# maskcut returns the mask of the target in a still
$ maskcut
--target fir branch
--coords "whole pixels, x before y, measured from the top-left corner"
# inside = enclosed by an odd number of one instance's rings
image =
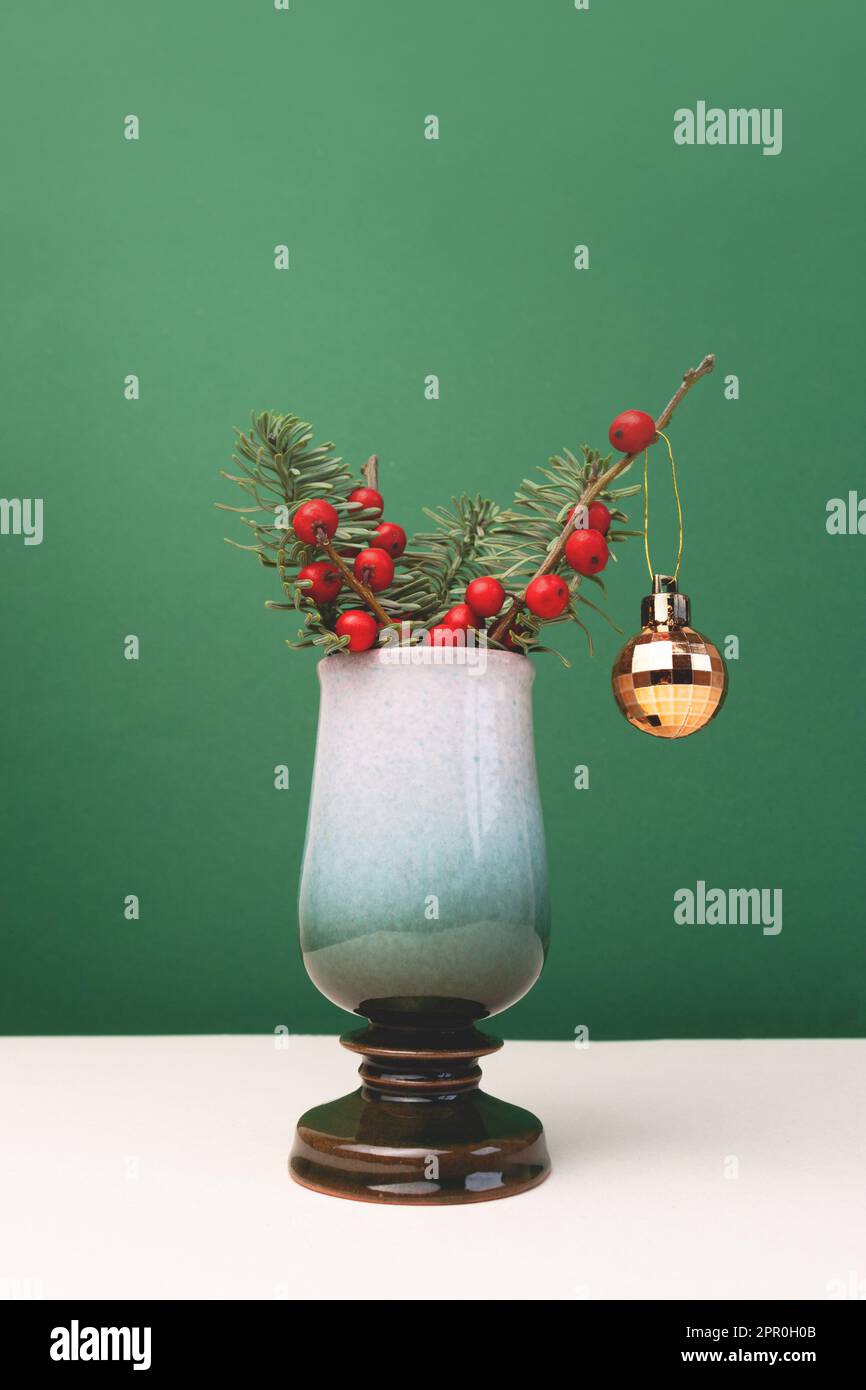
[[[574,509],[586,487],[597,478],[609,461],[584,444],[582,463],[568,450],[550,460],[548,466],[537,469],[544,482],[526,478],[516,492],[513,504],[507,511],[500,512],[488,535],[484,549],[484,559],[504,582],[516,577],[535,575],[558,539],[565,521]],[[616,502],[621,495],[606,491],[604,497],[610,502],[613,518],[625,521],[626,515],[616,509]]]
[[[294,414],[253,413],[248,433],[236,430],[236,449],[231,458],[239,472],[221,474],[243,490],[250,502],[242,508],[217,503],[219,509],[235,513],[251,532],[253,544],[245,545],[226,537],[228,545],[256,554],[264,567],[277,569],[289,607],[304,611],[306,631],[300,634],[302,646],[346,644],[331,631],[338,610],[321,615],[305,596],[306,584],[300,584],[287,573],[287,566],[302,567],[320,555],[320,548],[305,545],[294,538],[290,519],[302,502],[323,496],[338,512],[339,524],[333,540],[341,547],[355,551],[369,544],[378,519],[374,510],[347,500],[358,482],[342,459],[333,453],[333,443],[314,444],[312,427]],[[388,619],[366,586],[359,585],[331,542],[322,547],[351,587],[384,621]],[[375,466],[375,455],[365,467]],[[273,604],[278,609],[287,605]]]
[[[341,612],[361,601],[386,625],[409,621],[411,642],[463,597],[467,583],[482,574],[497,574],[504,584],[515,583],[509,609],[494,622],[487,639],[495,646],[528,653],[551,650],[538,642],[543,623],[525,610],[525,589],[531,580],[560,567],[576,509],[604,497],[615,522],[628,522],[617,503],[640,490],[640,485],[616,489],[610,485],[637,457],[629,454],[615,462],[584,445],[580,460],[566,449],[522,483],[507,511],[482,496],[453,498],[450,506],[425,511],[436,529],[416,534],[409,543],[389,588],[378,597],[354,577],[350,558],[370,543],[379,519],[377,511],[347,500],[358,483],[330,443],[315,445],[311,426],[296,416],[267,413],[253,416],[248,434],[236,430],[235,472],[222,474],[246,494],[244,506],[216,505],[235,514],[250,533],[251,545],[225,538],[233,547],[256,554],[263,567],[277,570],[285,601],[268,600],[266,606],[275,611],[296,611],[304,622],[292,647],[318,647],[326,653],[345,648],[348,641],[333,631]],[[338,512],[338,527],[332,539],[319,532],[316,545],[304,545],[294,537],[290,520],[303,501],[325,497]],[[333,602],[319,608],[308,595],[309,583],[297,579],[297,570],[325,552],[347,585]],[[613,621],[581,592],[582,578],[570,576],[571,602],[555,622],[573,622],[585,632],[592,653],[592,637],[578,610],[584,606]],[[712,354],[686,376],[655,424],[662,431],[692,385],[715,366]],[[360,471],[367,486],[378,487],[378,458],[372,454]],[[644,532],[619,528],[610,531],[608,541],[619,542]],[[604,582],[596,575],[587,579],[605,592]]]
[[[686,370],[681,384],[656,421],[656,434],[650,444],[657,442],[658,432],[665,429],[678,406],[695,383],[713,370],[715,363],[715,354],[708,354],[695,369]],[[587,507],[609,488],[610,483],[630,466],[639,454],[629,454],[588,482],[579,499],[579,504]],[[553,571],[562,561],[567,540],[574,528],[573,522],[568,519],[532,578],[536,578]],[[496,623],[489,636],[490,640],[499,643],[504,641],[525,604],[525,594],[514,598],[508,610]]]
[[[382,598],[383,605],[395,613],[405,613],[420,621],[433,622],[462,597],[466,584],[484,570],[483,551],[486,537],[499,512],[495,503],[478,495],[471,497],[465,495],[451,500],[451,508],[424,509],[424,513],[437,525],[435,530],[414,535],[402,559],[404,567]]]

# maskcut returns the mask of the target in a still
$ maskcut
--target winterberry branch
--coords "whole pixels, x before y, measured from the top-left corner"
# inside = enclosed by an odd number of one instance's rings
[[[325,552],[333,564],[341,573],[347,583],[373,611],[380,621],[388,625],[393,625],[393,621],[385,611],[371,590],[358,579],[335,549],[323,528],[318,528],[316,533],[317,543]]]
[[[554,570],[562,560],[568,539],[575,527],[575,518],[579,520],[584,513],[582,509],[589,506],[601,492],[605,491],[611,482],[629,467],[640,453],[626,455],[584,489],[578,504],[571,513],[559,537],[532,578],[537,579]],[[656,433],[649,446],[657,442],[658,432],[666,428],[678,406],[695,383],[714,369],[716,356],[712,353],[705,356],[697,368],[686,370],[681,384],[655,423]],[[508,610],[495,624],[489,634],[489,640],[502,643],[525,605],[525,594],[514,598]]]

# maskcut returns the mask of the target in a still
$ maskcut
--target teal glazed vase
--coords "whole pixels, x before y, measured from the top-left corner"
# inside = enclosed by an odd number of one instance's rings
[[[420,1204],[486,1200],[525,1190],[545,1178],[550,1167],[541,1124],[534,1116],[480,1090],[478,1059],[502,1045],[475,1025],[521,999],[540,976],[549,940],[549,904],[545,844],[534,753],[531,700],[534,670],[528,658],[506,652],[396,647],[360,654],[337,653],[320,661],[321,707],[299,902],[300,939],[307,973],[324,996],[368,1022],[340,1040],[362,1057],[359,1089],[305,1114],[299,1122],[289,1168],[294,1179],[316,1190],[364,1200]]]

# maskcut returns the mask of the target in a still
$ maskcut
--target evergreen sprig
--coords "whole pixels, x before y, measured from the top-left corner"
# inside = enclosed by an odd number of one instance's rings
[[[347,639],[337,637],[332,628],[341,608],[356,606],[341,594],[341,601],[320,611],[305,595],[307,585],[289,574],[289,566],[297,570],[321,556],[317,550],[296,540],[290,526],[292,513],[304,502],[321,496],[333,505],[341,521],[333,539],[342,551],[353,552],[369,544],[378,519],[374,511],[348,501],[348,495],[359,483],[343,460],[333,453],[333,443],[313,444],[313,428],[294,414],[252,414],[249,434],[236,429],[236,448],[231,462],[242,471],[239,476],[222,469],[222,475],[239,486],[247,494],[251,504],[235,508],[218,502],[219,509],[235,513],[252,534],[252,543],[244,545],[226,537],[227,544],[256,555],[265,567],[277,569],[287,603],[267,602],[267,608],[302,612],[305,625],[293,647],[322,646],[327,652],[347,645]]]
[[[487,572],[496,575],[507,589],[523,590],[556,546],[568,517],[589,485],[604,474],[610,462],[610,455],[604,457],[597,451],[583,444],[581,461],[568,449],[537,469],[540,479],[526,478],[518,488],[511,507],[500,512],[485,539],[482,559]],[[592,652],[592,639],[588,628],[578,615],[578,604],[594,610],[619,631],[606,612],[581,592],[582,576],[576,575],[562,559],[552,570],[568,580],[571,599],[568,608],[556,619],[540,621],[525,610],[521,615],[518,628],[510,634],[512,640],[528,651],[540,650],[537,639],[542,626],[551,623],[573,622],[583,630]],[[597,496],[609,506],[612,521],[626,522],[628,518],[617,502],[641,490],[638,484],[624,488],[601,490]],[[644,532],[611,528],[607,536],[607,542],[621,542],[631,536],[642,536]],[[599,576],[587,576],[605,595],[607,586]]]
[[[613,489],[612,482],[626,472],[638,455],[629,453],[614,462],[584,444],[580,461],[567,449],[538,470],[541,478],[524,479],[507,511],[481,496],[454,498],[450,508],[424,509],[436,528],[412,537],[389,589],[376,596],[344,570],[370,608],[395,622],[409,619],[413,642],[463,596],[466,583],[480,574],[495,574],[511,592],[501,615],[492,620],[486,636],[493,647],[546,651],[537,641],[543,624],[524,607],[528,579],[559,572],[568,580],[572,600],[556,622],[575,622],[592,639],[577,610],[582,606],[611,619],[581,591],[582,580],[566,570],[565,551],[573,525],[568,519],[574,506],[604,499],[616,523],[628,520],[617,503],[640,490],[640,485]],[[238,448],[232,458],[242,474],[222,474],[244,490],[251,502],[242,508],[216,504],[237,514],[252,533],[252,544],[228,543],[256,554],[262,564],[279,572],[285,602],[268,601],[267,607],[301,613],[305,624],[293,646],[318,646],[329,652],[348,644],[332,630],[341,612],[358,605],[359,595],[344,586],[335,603],[318,608],[289,566],[303,567],[319,555],[317,549],[296,541],[291,526],[292,514],[302,502],[321,496],[338,512],[339,526],[326,550],[337,568],[370,542],[379,517],[347,499],[357,483],[330,443],[314,446],[312,428],[296,416],[266,413],[253,417],[249,434],[238,431]],[[695,383],[714,370],[715,354],[707,354],[695,368],[687,370],[674,394],[655,421],[654,445]],[[619,527],[608,532],[607,540],[613,544],[644,533]],[[374,487],[376,458],[372,457],[362,470],[363,481]],[[605,585],[597,575],[589,579],[605,593]]]
[[[393,585],[382,597],[389,612],[404,614],[427,624],[438,621],[453,604],[462,600],[466,584],[485,570],[480,557],[486,537],[500,510],[495,503],[478,495],[470,497],[451,498],[451,507],[423,508],[424,514],[436,524],[434,531],[415,533],[402,560],[404,572],[396,576]]]
[[[507,590],[520,591],[554,545],[570,509],[576,505],[587,484],[603,471],[607,460],[584,445],[582,463],[568,450],[539,469],[540,479],[524,479],[507,511],[481,495],[453,497],[450,506],[423,509],[435,529],[416,533],[409,542],[390,587],[377,596],[384,610],[395,622],[409,621],[413,641],[464,597],[465,586],[481,573],[499,576]],[[348,559],[368,544],[379,518],[347,499],[359,482],[330,443],[314,445],[312,427],[295,415],[253,414],[248,434],[236,430],[237,444],[232,460],[241,473],[222,472],[248,495],[247,506],[216,505],[235,514],[251,533],[250,544],[227,543],[256,555],[263,566],[277,570],[283,592],[283,601],[266,600],[269,610],[297,613],[304,620],[296,640],[287,640],[291,648],[318,647],[327,652],[346,647],[348,639],[337,636],[333,628],[341,612],[358,606],[358,597],[345,585],[334,603],[318,607],[307,595],[308,584],[297,579],[297,570],[322,555],[318,550],[297,541],[291,528],[292,513],[306,500],[323,497],[334,506],[341,520],[333,542]],[[538,640],[543,623],[524,611],[510,641],[524,651],[549,651]],[[573,621],[590,635],[576,610],[579,603],[608,616],[579,591],[580,580],[567,571],[573,600],[558,621]],[[627,520],[615,502],[639,489],[631,487],[599,494],[613,505],[612,514],[615,520]],[[620,530],[607,537],[614,542],[639,533]],[[592,581],[603,590],[603,582],[595,576]]]

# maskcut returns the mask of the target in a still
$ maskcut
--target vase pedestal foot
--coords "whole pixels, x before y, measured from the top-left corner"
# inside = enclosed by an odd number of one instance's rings
[[[374,1202],[411,1205],[474,1202],[513,1195],[539,1184],[551,1171],[542,1125],[533,1114],[480,1091],[478,1058],[496,1051],[503,1044],[471,1027],[445,1030],[373,1024],[341,1037],[342,1045],[363,1055],[361,1088],[339,1099],[313,1108],[300,1118],[289,1162],[289,1173],[299,1184],[330,1195]]]

